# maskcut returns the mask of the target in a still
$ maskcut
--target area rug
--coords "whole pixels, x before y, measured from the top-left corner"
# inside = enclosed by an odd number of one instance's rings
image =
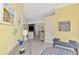
[[[76,55],[76,53],[73,49],[73,51],[71,50],[59,47],[53,47],[55,48],[51,47],[46,47],[48,48],[45,48],[41,54],[42,55]]]

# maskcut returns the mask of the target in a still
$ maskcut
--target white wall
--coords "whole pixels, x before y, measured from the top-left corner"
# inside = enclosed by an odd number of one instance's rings
[[[35,24],[35,32],[36,36],[39,36],[39,24],[37,24],[39,23]]]
[[[43,23],[43,20],[30,20],[32,21],[27,21],[27,24],[34,24]]]

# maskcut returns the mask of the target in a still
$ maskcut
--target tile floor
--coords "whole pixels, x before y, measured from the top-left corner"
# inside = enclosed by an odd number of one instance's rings
[[[53,45],[51,44],[47,44],[40,40],[41,39],[35,38],[37,39],[27,40],[24,45],[25,49],[25,53],[21,55],[40,55],[45,48],[47,47],[51,47]],[[8,54],[11,55],[20,55],[19,52],[19,50],[20,46],[17,46],[13,51]],[[31,44],[30,45],[30,43],[31,43]],[[30,47],[31,45],[31,48]],[[31,53],[30,51],[31,50]]]

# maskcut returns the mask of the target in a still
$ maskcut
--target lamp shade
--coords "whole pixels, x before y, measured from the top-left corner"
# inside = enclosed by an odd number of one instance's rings
[[[23,30],[23,35],[28,35],[28,30]]]

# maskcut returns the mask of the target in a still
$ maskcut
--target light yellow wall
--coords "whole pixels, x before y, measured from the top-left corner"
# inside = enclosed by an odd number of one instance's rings
[[[56,15],[54,17],[54,22],[55,20],[54,25],[55,25],[54,28],[55,34],[63,41],[67,41],[71,39],[74,40],[72,39],[77,40],[78,40],[78,35],[79,29],[78,25],[79,19],[79,4],[72,4],[74,5],[67,6],[56,10]],[[61,21],[65,21],[68,20],[71,22],[71,31],[69,32],[62,31],[58,31],[58,22]]]
[[[49,16],[45,18],[44,21],[44,29],[45,33],[44,34],[45,36],[44,37],[45,41],[43,42],[48,43],[52,43],[52,41],[54,34],[52,33],[54,33],[53,29],[54,31],[53,24],[54,20],[53,22],[53,16]]]
[[[54,20],[52,19],[52,23],[54,23],[54,33],[56,37],[60,38],[62,41],[75,40],[79,42],[79,26],[78,25],[79,25],[79,4],[72,4],[73,5],[65,6],[65,7],[60,8],[55,11],[55,15],[54,16],[52,16],[54,18]],[[58,31],[58,23],[59,21],[67,21],[67,20],[71,22],[71,31],[70,32],[67,32],[67,31],[66,32],[65,31]],[[49,21],[49,19],[48,20]],[[53,22],[54,21],[54,22]]]
[[[14,47],[15,45],[16,47],[18,36],[19,36],[19,32],[20,32],[22,27],[20,27],[17,23],[17,21],[15,21],[15,25],[11,25],[1,24],[0,22],[0,54],[8,54]],[[15,8],[16,12],[16,20],[18,20],[23,14],[23,4],[17,4],[13,3],[12,6]],[[16,28],[18,29],[18,32],[15,36],[13,33]]]

